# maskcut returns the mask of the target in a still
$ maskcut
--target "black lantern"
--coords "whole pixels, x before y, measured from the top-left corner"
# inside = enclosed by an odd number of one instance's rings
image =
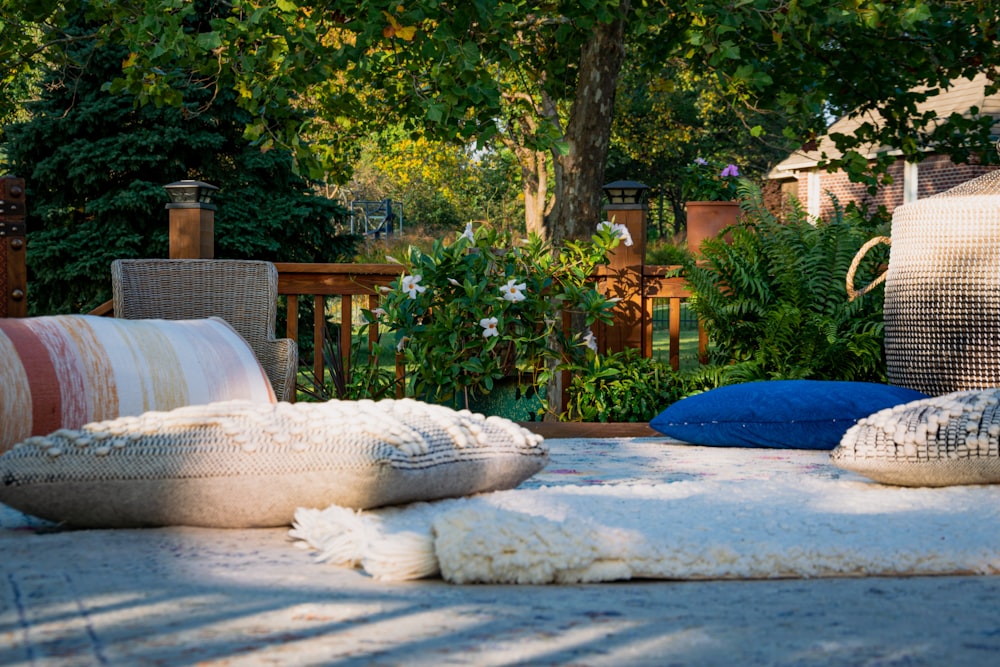
[[[642,204],[649,187],[642,183],[636,181],[624,180],[620,180],[602,186],[610,205],[637,205]]]
[[[219,187],[195,180],[182,180],[164,186],[172,203],[167,205],[168,208],[206,208],[215,209],[214,205],[210,203],[213,194]]]

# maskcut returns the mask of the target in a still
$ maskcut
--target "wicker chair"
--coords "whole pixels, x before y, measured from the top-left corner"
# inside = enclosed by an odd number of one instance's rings
[[[216,315],[225,320],[245,338],[261,363],[279,400],[293,402],[298,359],[297,346],[292,339],[275,339],[278,275],[273,263],[262,261],[198,259],[136,259],[132,260],[115,260],[111,265],[114,313],[116,317],[130,319],[197,319]]]

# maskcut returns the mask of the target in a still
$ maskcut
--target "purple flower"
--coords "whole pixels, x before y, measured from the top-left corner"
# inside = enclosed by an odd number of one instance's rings
[[[732,201],[738,198],[737,188],[740,171],[736,164],[698,158],[685,168],[685,180],[682,185],[683,195],[687,201]]]

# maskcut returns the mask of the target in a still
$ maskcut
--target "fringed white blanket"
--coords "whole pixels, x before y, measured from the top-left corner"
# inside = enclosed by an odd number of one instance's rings
[[[360,568],[377,579],[393,581],[439,576],[452,583],[570,583],[638,579],[704,579],[965,574],[1000,574],[1000,486],[983,486],[912,489],[883,486],[828,466],[825,452],[763,452],[759,450],[715,450],[644,441],[593,442],[549,441],[552,463],[532,486],[465,498],[361,512],[336,507],[298,510],[291,537],[316,550],[319,561]],[[644,465],[632,475],[623,474],[622,462]],[[599,472],[602,462],[610,471],[603,479]]]

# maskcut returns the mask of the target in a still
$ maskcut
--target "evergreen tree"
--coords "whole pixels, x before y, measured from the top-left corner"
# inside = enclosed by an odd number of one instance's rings
[[[29,105],[30,119],[4,128],[5,171],[26,178],[28,206],[29,313],[36,314],[87,312],[110,298],[110,262],[117,258],[168,256],[168,232],[165,184],[188,178],[216,184],[215,257],[297,262],[350,261],[359,239],[335,233],[346,212],[340,205],[315,193],[311,183],[294,172],[291,154],[279,149],[263,152],[242,138],[247,119],[237,107],[232,91],[212,91],[192,80],[181,107],[137,106],[131,96],[108,93],[105,86],[120,69],[128,51],[86,40],[67,42],[63,55],[71,66],[51,67],[44,72],[41,97]],[[82,18],[74,23],[80,36],[88,33]]]

